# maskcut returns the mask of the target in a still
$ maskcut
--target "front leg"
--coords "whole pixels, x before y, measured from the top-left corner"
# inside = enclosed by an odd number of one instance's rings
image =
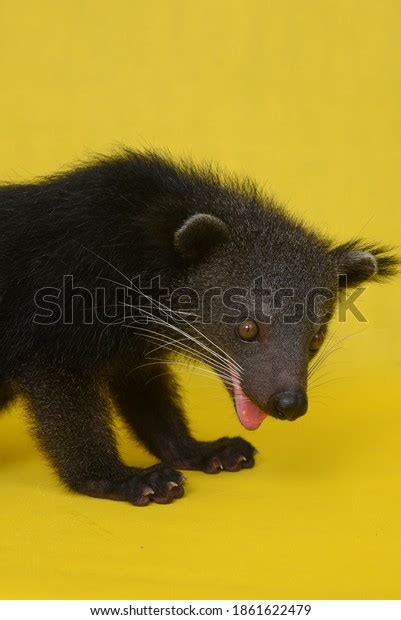
[[[177,384],[172,375],[167,371],[165,366],[151,366],[152,369],[125,376],[122,373],[111,381],[111,391],[118,410],[130,428],[150,452],[165,462],[180,469],[199,470],[208,473],[217,473],[222,470],[233,471],[253,467],[256,450],[251,444],[240,437],[230,438],[224,437],[215,441],[205,442],[197,441],[191,436],[184,414]]]
[[[139,506],[147,505],[151,500],[160,503],[167,503],[183,495],[183,478],[181,474],[165,464],[159,464],[146,469],[142,469],[126,466],[119,457],[111,424],[107,403],[102,394],[95,377],[84,371],[59,369],[49,366],[39,370],[33,369],[26,371],[19,381],[20,387],[28,398],[34,433],[45,453],[57,471],[61,480],[72,490],[95,497],[126,501]]]

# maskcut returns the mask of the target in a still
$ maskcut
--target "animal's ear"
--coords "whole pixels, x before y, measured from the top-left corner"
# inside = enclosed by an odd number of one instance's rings
[[[206,255],[217,245],[227,240],[229,233],[227,225],[219,218],[212,215],[202,213],[198,213],[189,217],[174,234],[174,245],[176,250],[185,260],[192,261],[197,261]]]
[[[377,246],[370,244],[365,244],[359,241],[352,241],[336,247],[333,252],[337,265],[337,270],[340,288],[357,286],[363,282],[371,279],[377,281],[396,275],[400,265],[400,259],[391,253],[391,248]]]

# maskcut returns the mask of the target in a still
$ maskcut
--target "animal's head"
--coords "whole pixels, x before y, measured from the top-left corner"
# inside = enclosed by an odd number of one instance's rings
[[[308,407],[307,390],[308,370],[313,359],[324,346],[328,323],[333,315],[339,294],[347,288],[355,288],[371,280],[379,280],[394,275],[399,261],[384,248],[355,241],[335,246],[330,241],[291,218],[280,208],[271,203],[263,205],[257,196],[250,197],[246,200],[231,196],[228,204],[216,205],[213,213],[199,210],[182,222],[175,232],[174,245],[186,275],[185,284],[196,291],[200,301],[200,322],[194,325],[203,335],[203,347],[199,348],[201,359],[213,366],[231,392],[240,421],[247,429],[257,429],[267,414],[285,420],[293,420],[306,413]],[[199,336],[194,330],[193,335],[197,340]]]

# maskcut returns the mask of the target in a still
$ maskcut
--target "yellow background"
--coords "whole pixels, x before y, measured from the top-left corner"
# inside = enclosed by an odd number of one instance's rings
[[[19,180],[46,173],[95,151],[109,152],[118,141],[133,146],[169,147],[173,154],[192,154],[197,160],[212,159],[237,172],[251,174],[296,212],[342,241],[358,234],[396,244],[400,241],[401,168],[400,145],[400,2],[388,0],[183,1],[95,0],[0,1],[0,178]],[[206,438],[239,433],[252,440],[261,452],[254,470],[216,476],[188,473],[187,498],[174,504],[137,509],[127,504],[75,496],[65,491],[32,444],[18,407],[0,419],[0,562],[0,595],[4,598],[170,598],[401,598],[400,527],[401,508],[400,285],[396,283],[382,287],[370,286],[360,303],[369,323],[335,326],[337,338],[356,332],[325,367],[334,381],[314,391],[309,414],[292,425],[269,419],[257,433],[247,433],[239,426],[229,400],[221,388],[195,376],[185,378],[186,401],[196,435]],[[123,454],[132,463],[150,464],[155,461],[122,435]]]

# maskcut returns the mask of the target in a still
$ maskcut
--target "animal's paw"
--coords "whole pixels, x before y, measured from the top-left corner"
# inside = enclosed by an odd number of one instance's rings
[[[133,468],[128,471],[127,475],[121,478],[109,480],[95,480],[87,481],[84,488],[80,490],[87,494],[92,496],[129,502],[137,506],[146,506],[152,501],[156,503],[163,504],[171,503],[173,500],[181,498],[184,494],[184,489],[183,484],[185,480],[181,473],[167,465],[161,463],[145,469],[139,469]]]
[[[175,465],[183,469],[199,470],[204,472],[213,474],[218,473],[224,470],[232,472],[240,471],[242,469],[252,468],[255,464],[255,459],[256,449],[248,442],[240,437],[230,438],[224,437],[213,442],[200,442],[196,444],[196,448],[191,456],[179,460]]]

